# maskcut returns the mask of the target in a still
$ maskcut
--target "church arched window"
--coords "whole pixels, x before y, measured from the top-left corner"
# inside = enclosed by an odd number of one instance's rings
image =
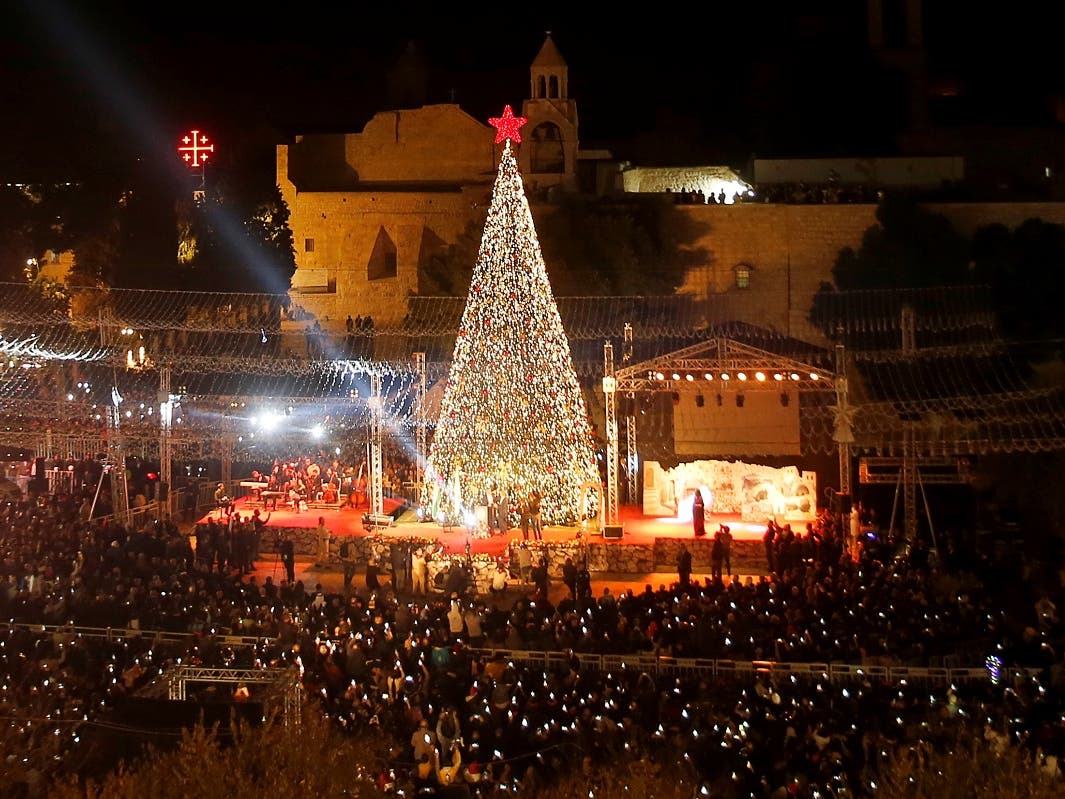
[[[546,122],[539,125],[531,132],[528,144],[531,149],[530,164],[532,173],[560,173],[565,171],[565,160],[561,132],[557,125]]]

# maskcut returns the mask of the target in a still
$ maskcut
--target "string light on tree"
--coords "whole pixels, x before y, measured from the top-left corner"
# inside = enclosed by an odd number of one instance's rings
[[[428,476],[435,486],[434,509],[458,520],[494,486],[511,498],[535,490],[540,491],[542,520],[550,525],[582,519],[581,486],[600,482],[591,445],[591,429],[567,339],[553,294],[512,145],[520,140],[520,128],[526,121],[506,106],[502,116],[488,120],[497,130],[496,142],[505,142],[449,375],[428,463]]]

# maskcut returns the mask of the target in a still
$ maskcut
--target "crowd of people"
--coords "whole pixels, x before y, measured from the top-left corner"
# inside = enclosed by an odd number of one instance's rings
[[[856,557],[844,547],[829,515],[797,535],[796,557],[778,556],[771,575],[743,579],[714,573],[620,591],[594,591],[586,563],[567,563],[561,592],[494,590],[479,596],[416,593],[410,581],[334,592],[245,568],[238,558],[207,557],[168,521],[138,531],[81,518],[73,496],[0,506],[0,614],[11,624],[0,634],[1,701],[11,713],[51,719],[55,740],[37,747],[38,727],[15,724],[33,745],[25,768],[28,785],[79,761],[56,753],[75,750],[81,725],[104,724],[113,707],[181,658],[211,666],[295,665],[306,689],[342,729],[383,734],[394,744],[390,759],[379,764],[383,784],[428,793],[451,791],[464,795],[536,790],[569,768],[611,763],[620,757],[684,753],[714,795],[869,796],[894,747],[919,741],[946,742],[963,727],[970,734],[1005,736],[1039,750],[1049,769],[1065,745],[1061,697],[1063,632],[1057,613],[1060,590],[1020,576],[1000,591],[985,591],[981,570],[1003,569],[1002,563],[978,564],[961,574],[944,560],[866,547]],[[951,685],[905,684],[859,675],[844,680],[764,671],[751,677],[658,669],[601,672],[587,656],[611,653],[753,661],[926,665],[995,663],[987,678]],[[140,637],[96,641],[75,634],[79,627],[140,629]],[[561,652],[550,667],[493,651]],[[252,636],[258,643],[243,648],[211,645],[220,634]],[[186,644],[159,643],[157,632],[188,633]],[[41,633],[29,625],[62,625],[60,632]]]

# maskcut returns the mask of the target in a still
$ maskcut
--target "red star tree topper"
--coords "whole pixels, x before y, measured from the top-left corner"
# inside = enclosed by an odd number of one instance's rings
[[[495,143],[499,143],[508,139],[521,144],[520,128],[526,124],[528,120],[524,117],[515,117],[509,104],[505,106],[504,111],[501,117],[491,118],[487,121],[498,130],[495,139]]]

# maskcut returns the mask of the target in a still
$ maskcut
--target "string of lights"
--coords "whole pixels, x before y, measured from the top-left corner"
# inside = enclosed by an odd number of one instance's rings
[[[585,484],[599,485],[587,412],[571,356],[569,344],[553,294],[516,160],[508,138],[501,158],[479,252],[434,435],[427,472],[434,484],[433,509],[460,518],[487,493],[502,491],[541,495],[540,511],[546,524],[583,519],[582,492]]]

